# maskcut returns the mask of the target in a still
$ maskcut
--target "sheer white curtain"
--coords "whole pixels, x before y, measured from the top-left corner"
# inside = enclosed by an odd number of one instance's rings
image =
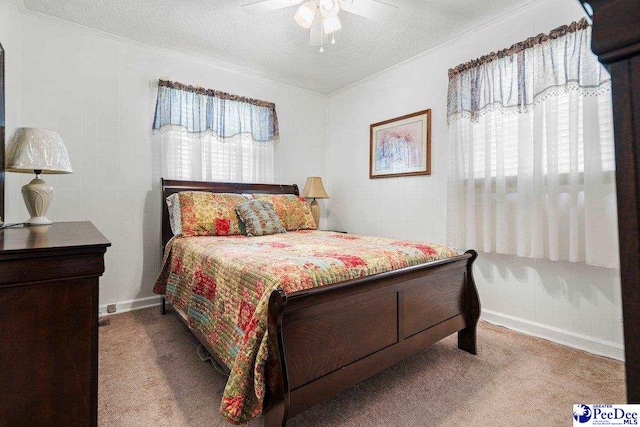
[[[198,138],[193,138],[182,132],[167,132],[156,136],[160,141],[162,148],[162,176],[169,179],[204,181],[250,182],[270,183],[274,181],[274,144],[261,144],[254,142],[250,135],[244,134],[222,141],[214,135],[203,135]]]
[[[279,135],[278,123],[275,104],[268,102],[169,81],[159,80],[158,93],[153,128],[154,133],[162,148],[162,176],[169,179],[205,181],[260,182],[270,183],[274,180],[274,154]]]
[[[475,248],[482,251],[554,260],[583,261],[589,264],[613,268],[618,267],[617,213],[614,171],[615,167],[610,86],[608,76],[588,49],[591,29],[583,25],[566,35],[543,41],[516,54],[492,59],[491,69],[482,70],[480,74],[500,71],[499,79],[477,79],[478,73],[469,80],[475,87],[471,90],[450,90],[450,96],[477,96],[478,91],[488,93],[481,85],[499,84],[502,89],[513,83],[516,92],[488,89],[492,94],[483,102],[477,98],[467,104],[474,106],[470,111],[450,107],[449,135],[450,153],[448,196],[448,239],[450,244],[462,248]],[[542,79],[527,75],[526,68],[543,72],[554,86],[533,88]],[[494,97],[495,93],[507,93],[516,100],[514,108],[510,108],[508,99]],[[576,79],[567,70],[577,58],[590,63],[575,64]],[[458,88],[465,87],[465,83],[453,82]],[[530,104],[522,103],[528,95]],[[463,102],[453,100],[459,107]],[[463,74],[474,70],[468,67]]]

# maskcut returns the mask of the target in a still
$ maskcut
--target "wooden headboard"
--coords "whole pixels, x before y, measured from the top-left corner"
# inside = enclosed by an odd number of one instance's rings
[[[250,193],[285,194],[291,194],[300,195],[297,184],[290,185],[245,183],[208,182],[170,180],[161,179],[162,187],[162,247],[164,248],[173,235],[170,225],[168,208],[166,202],[166,198],[172,194],[184,191],[204,191],[216,193],[237,193],[235,194]]]

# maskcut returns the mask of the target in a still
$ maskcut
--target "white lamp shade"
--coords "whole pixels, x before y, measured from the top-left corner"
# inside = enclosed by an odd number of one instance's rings
[[[300,6],[294,17],[296,22],[302,27],[306,29],[310,28],[313,22],[316,13],[317,7],[315,3],[311,2],[306,2]]]
[[[323,19],[323,26],[324,31],[326,34],[330,34],[341,29],[341,24],[338,16],[334,16],[327,18]]]
[[[329,197],[323,185],[322,181],[320,177],[308,177],[302,192],[302,197],[320,199],[325,199]]]
[[[60,135],[56,132],[48,130],[43,130],[35,128],[17,128],[9,143],[7,151],[6,166],[6,170],[11,172],[32,173],[36,170],[42,171],[43,174],[64,174],[73,172],[70,162],[67,150]]]

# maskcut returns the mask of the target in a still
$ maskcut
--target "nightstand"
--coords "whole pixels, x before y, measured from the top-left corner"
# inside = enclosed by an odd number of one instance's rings
[[[97,426],[98,350],[98,281],[104,270],[104,255],[110,243],[90,222],[73,222],[0,230],[0,368],[0,388],[3,392],[0,401],[0,425]]]

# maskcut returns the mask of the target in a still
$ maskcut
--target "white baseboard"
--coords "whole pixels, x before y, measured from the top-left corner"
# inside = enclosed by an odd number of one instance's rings
[[[547,340],[598,355],[624,361],[624,346],[620,344],[573,332],[531,321],[504,314],[489,310],[482,309],[481,319],[493,324],[505,327],[515,331]]]
[[[623,345],[616,343],[542,324],[489,310],[483,309],[481,319],[490,323],[508,328],[515,331],[547,340],[598,355],[624,361],[624,349]],[[100,315],[104,316],[157,306],[161,304],[161,296],[153,296],[143,298],[118,302],[116,303],[116,313],[107,314],[107,304],[99,306]]]
[[[112,303],[116,305],[116,313],[107,313],[107,306],[112,304],[104,304],[99,306],[99,312],[100,316],[108,316],[113,314],[117,314],[135,310],[158,306],[161,304],[161,296],[157,295],[148,297]]]

